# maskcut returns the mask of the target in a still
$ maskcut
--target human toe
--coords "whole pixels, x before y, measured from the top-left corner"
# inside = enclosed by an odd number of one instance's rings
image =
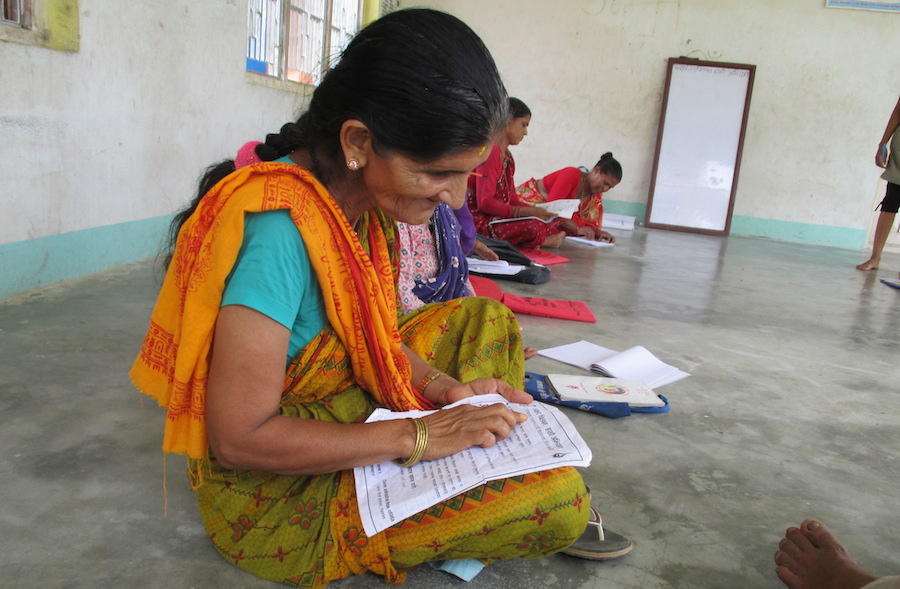
[[[808,539],[812,546],[821,547],[840,544],[832,532],[820,521],[813,519],[806,519],[801,525],[801,532],[804,537]]]

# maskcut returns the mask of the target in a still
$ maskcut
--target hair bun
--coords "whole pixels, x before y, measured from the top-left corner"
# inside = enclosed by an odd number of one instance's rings
[[[600,162],[613,159],[613,153],[611,152],[605,152],[600,158]]]

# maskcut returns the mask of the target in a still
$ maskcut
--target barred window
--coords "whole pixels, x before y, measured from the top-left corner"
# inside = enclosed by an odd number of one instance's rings
[[[24,16],[25,12],[23,4],[25,0],[0,0],[0,6],[2,6],[2,14],[0,17],[4,24],[11,25],[24,26]]]
[[[337,56],[359,29],[362,19],[363,0],[248,0],[248,42],[246,70],[304,84],[315,84],[328,66],[329,60]]]
[[[79,50],[79,0],[0,0],[0,41],[35,46],[64,51],[75,52]]]

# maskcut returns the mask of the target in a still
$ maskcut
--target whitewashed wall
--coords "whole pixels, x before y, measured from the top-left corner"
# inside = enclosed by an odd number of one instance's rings
[[[851,229],[865,236],[876,202],[879,171],[873,164],[876,147],[900,91],[900,64],[895,51],[900,32],[900,14],[826,8],[824,0],[420,0],[402,2],[401,7],[424,6],[444,10],[462,18],[480,34],[498,62],[510,94],[523,99],[534,113],[529,135],[515,151],[518,181],[569,165],[593,165],[603,152],[611,149],[624,167],[624,180],[607,198],[644,204],[648,196],[667,58],[680,56],[757,65],[757,69],[734,214],[754,219],[763,226],[767,220]]]
[[[0,42],[0,264],[0,295],[68,277],[64,271],[49,271],[46,277],[31,280],[49,260],[66,256],[70,265],[90,272],[103,268],[84,260],[106,255],[114,247],[106,243],[99,252],[84,245],[104,240],[80,241],[76,251],[54,252],[64,240],[33,240],[170,215],[190,198],[201,170],[209,164],[229,156],[246,141],[280,127],[304,103],[301,95],[252,83],[244,68],[247,37],[246,0],[182,0],[136,1],[80,0],[80,51],[71,53]],[[110,257],[110,264],[128,261]],[[154,235],[140,237],[158,241]]]
[[[525,100],[535,113],[530,136],[515,150],[520,180],[568,165],[592,165],[603,151],[612,150],[625,167],[624,181],[607,197],[612,213],[642,209],[647,197],[667,57],[680,55],[758,65],[735,211],[747,233],[821,244],[834,235],[834,244],[862,248],[879,194],[873,151],[900,90],[900,63],[890,52],[896,43],[900,15],[825,8],[822,0],[417,0],[400,6],[427,5],[457,14],[479,32],[495,56],[511,93]],[[244,0],[139,0],[124,2],[79,0],[81,49],[73,54],[0,41],[0,296],[151,255],[164,221],[190,197],[201,169],[291,118],[305,101],[297,92],[253,83],[260,77],[245,73],[246,7]]]

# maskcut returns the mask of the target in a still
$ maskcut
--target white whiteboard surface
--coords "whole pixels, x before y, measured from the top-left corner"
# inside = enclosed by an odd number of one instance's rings
[[[713,233],[728,233],[747,108],[752,84],[754,66],[735,64],[688,63],[673,59],[670,63],[669,79],[660,122],[660,135],[648,208],[647,225],[690,229]]]

